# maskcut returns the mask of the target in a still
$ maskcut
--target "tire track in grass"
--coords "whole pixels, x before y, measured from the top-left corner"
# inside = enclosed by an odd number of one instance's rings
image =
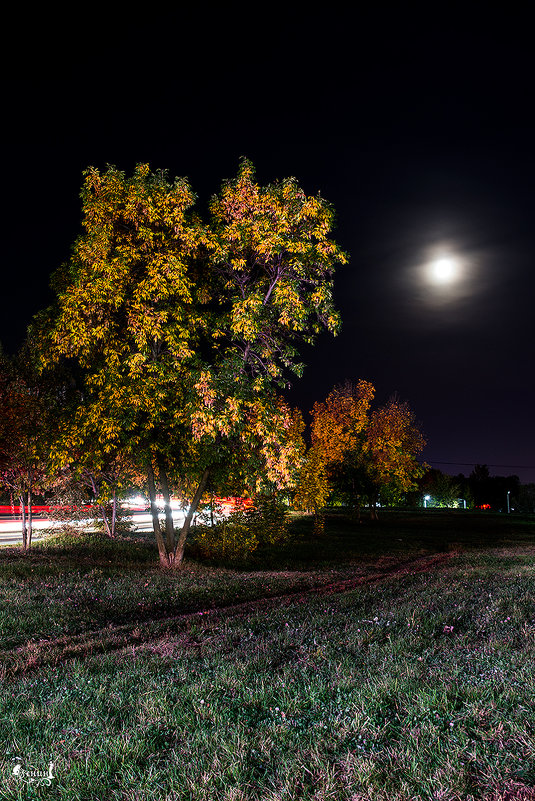
[[[299,588],[274,596],[265,596],[243,602],[224,604],[191,612],[117,625],[110,624],[106,627],[81,634],[28,643],[13,649],[0,652],[0,677],[8,678],[27,673],[42,667],[58,665],[72,659],[81,659],[155,641],[169,635],[173,636],[186,633],[193,622],[224,617],[250,615],[256,611],[305,602],[314,596],[340,594],[364,585],[372,585],[386,580],[429,571],[450,561],[459,552],[453,552],[422,556],[386,567],[382,571],[334,582],[320,584],[305,590]]]

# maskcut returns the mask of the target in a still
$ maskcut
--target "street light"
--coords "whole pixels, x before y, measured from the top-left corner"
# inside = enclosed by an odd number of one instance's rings
[[[424,508],[427,508],[427,502],[431,500],[431,496],[427,495],[425,495],[424,498]]]
[[[508,515],[510,512],[510,490],[508,490],[507,493],[507,509]]]

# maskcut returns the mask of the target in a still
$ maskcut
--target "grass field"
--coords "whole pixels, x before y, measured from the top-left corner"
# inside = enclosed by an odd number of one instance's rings
[[[12,547],[0,550],[0,631],[2,799],[223,799],[329,799],[401,801],[412,799],[510,801],[535,798],[535,520],[511,516],[435,513],[385,514],[377,526],[331,517],[324,538],[311,540],[309,521],[295,520],[296,541],[281,552],[265,552],[248,565],[220,567],[189,562],[180,573],[163,573],[155,565],[155,552],[143,543],[60,538],[23,557]],[[46,771],[54,763],[51,785],[30,781],[24,770]]]

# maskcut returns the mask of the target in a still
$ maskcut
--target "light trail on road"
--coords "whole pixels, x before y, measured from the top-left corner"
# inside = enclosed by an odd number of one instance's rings
[[[21,520],[12,517],[7,519],[0,519],[0,544],[15,544],[22,543]],[[32,539],[40,539],[45,533],[61,527],[62,523],[45,518],[34,518],[32,525],[33,532]],[[148,531],[152,530],[152,518],[150,513],[134,513],[132,519],[134,526],[134,531]],[[77,521],[77,525],[83,526],[84,530],[89,531],[94,530],[91,526],[95,519],[88,519],[84,521]],[[184,513],[177,514],[175,510],[174,517],[174,524],[180,526],[183,524],[185,517]]]

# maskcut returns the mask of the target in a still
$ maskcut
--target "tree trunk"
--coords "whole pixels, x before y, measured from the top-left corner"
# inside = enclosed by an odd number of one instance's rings
[[[168,554],[174,554],[175,548],[175,541],[174,524],[170,498],[169,485],[163,455],[157,454],[157,461],[160,477],[160,481],[162,492],[164,499],[164,504],[166,523],[166,545]]]
[[[325,518],[323,510],[319,507],[315,507],[314,514],[314,522],[313,531],[314,535],[318,536],[322,536],[325,531]]]
[[[27,551],[27,532],[26,511],[24,494],[19,495],[20,508],[21,507],[22,523],[22,527],[23,549]]]
[[[112,535],[111,532],[109,523],[106,509],[104,505],[99,503],[99,507],[107,536],[111,538]]]
[[[117,508],[117,493],[115,489],[113,491],[112,508],[111,531],[111,537],[115,537],[116,533]]]
[[[158,509],[156,503],[156,493],[154,473],[150,458],[147,464],[147,477],[153,529],[155,534],[159,553],[160,563],[162,567],[169,567],[170,563],[164,540],[161,532],[158,513]]]
[[[106,532],[109,537],[111,537],[110,527],[109,524],[105,507],[104,505],[99,503],[98,505]],[[98,494],[95,481],[94,476],[90,474],[89,477],[94,496],[96,502],[98,498]]]
[[[29,549],[31,548],[33,528],[33,522],[32,503],[33,499],[31,486],[27,493],[28,499],[28,527],[27,544],[27,548]]]
[[[207,484],[211,468],[207,467],[204,471],[196,492],[189,509],[179,536],[174,557],[174,566],[179,568],[183,560],[185,545],[193,517],[197,510],[198,506]]]

